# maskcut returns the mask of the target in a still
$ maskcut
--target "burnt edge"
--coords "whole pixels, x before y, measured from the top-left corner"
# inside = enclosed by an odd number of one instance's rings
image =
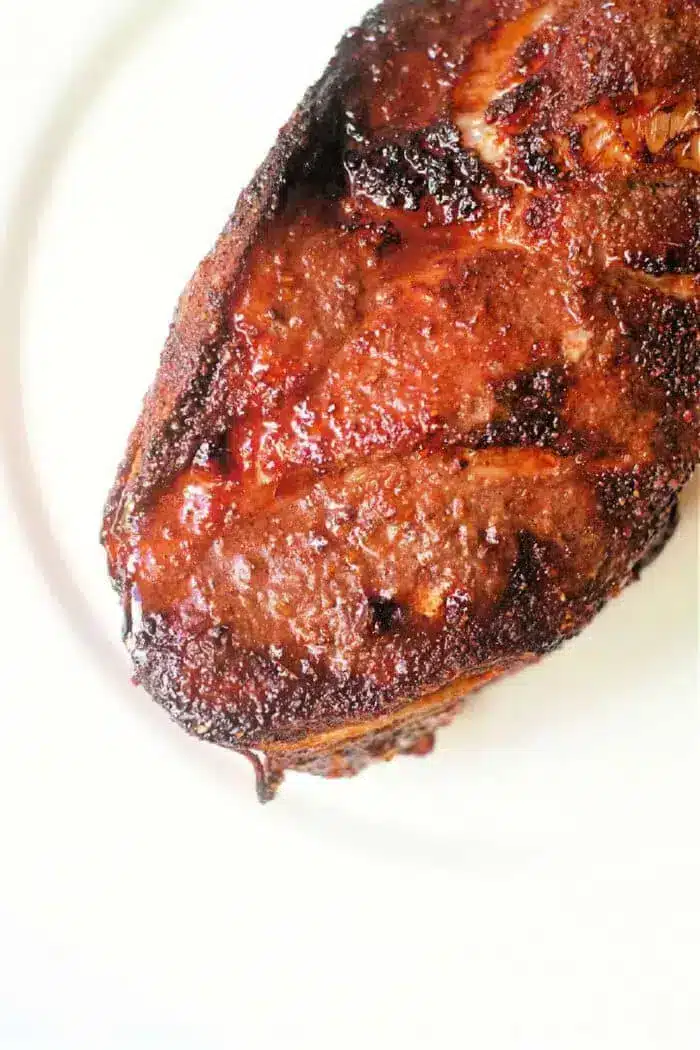
[[[133,653],[137,680],[177,724],[195,738],[239,752],[253,762],[260,801],[271,801],[287,769],[327,776],[353,776],[378,758],[387,760],[399,754],[427,754],[427,739],[461,712],[468,696],[502,675],[513,673],[556,648],[581,631],[606,602],[606,594],[588,594],[583,597],[584,615],[575,616],[567,629],[553,629],[548,591],[556,591],[557,566],[548,545],[524,530],[519,536],[518,551],[507,588],[496,611],[490,645],[482,651],[483,663],[462,671],[474,679],[489,676],[459,696],[450,693],[443,705],[400,721],[400,713],[411,699],[389,698],[375,687],[354,678],[339,688],[339,683],[311,681],[311,693],[326,695],[333,712],[316,710],[310,720],[302,719],[303,733],[269,723],[259,709],[244,716],[239,706],[235,710],[185,696],[180,687],[181,674],[180,659],[169,646],[167,623],[158,617],[147,617]],[[641,572],[658,556],[674,532],[678,518],[677,496],[671,495],[661,500],[653,516],[653,529],[634,545],[637,554],[620,581],[618,590],[639,579]],[[396,715],[396,722],[347,741],[323,741],[323,731]],[[629,486],[627,476],[601,479],[601,491],[627,492]],[[265,739],[271,735],[291,745],[286,751],[266,747]],[[304,699],[297,696],[291,705],[298,715]],[[264,654],[257,653],[261,674],[266,675]],[[274,696],[271,707],[280,710],[279,696]],[[255,662],[255,654],[246,653],[246,660]],[[321,738],[305,746],[310,737]],[[442,687],[435,682],[433,692]]]

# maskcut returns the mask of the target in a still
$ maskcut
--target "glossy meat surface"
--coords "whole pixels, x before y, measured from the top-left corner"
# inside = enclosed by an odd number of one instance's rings
[[[373,756],[428,749],[432,729],[454,713],[464,692],[536,658],[579,631],[665,539],[672,525],[676,493],[694,468],[700,446],[700,8],[689,0],[530,4],[501,0],[389,0],[346,36],[327,71],[296,112],[181,300],[161,364],[108,503],[103,538],[127,615],[127,638],[139,680],[185,727],[207,739],[266,757],[269,785],[290,765],[328,774],[353,772]]]

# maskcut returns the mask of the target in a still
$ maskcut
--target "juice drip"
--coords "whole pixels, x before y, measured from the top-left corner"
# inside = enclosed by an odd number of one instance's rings
[[[264,804],[273,801],[284,778],[284,771],[275,765],[273,761],[263,754],[250,750],[241,750],[240,753],[249,760],[253,767],[255,774],[257,795],[260,802]]]

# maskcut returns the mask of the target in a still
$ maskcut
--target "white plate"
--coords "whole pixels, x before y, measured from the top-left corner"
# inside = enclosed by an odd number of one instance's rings
[[[483,692],[426,761],[399,760],[345,783],[290,776],[274,806],[258,808],[245,761],[187,738],[130,681],[119,639],[120,615],[97,540],[102,504],[143,393],[152,378],[175,299],[304,88],[319,73],[337,38],[363,11],[363,2],[247,4],[244,0],[195,4],[149,3],[103,15],[102,37],[75,64],[70,82],[45,80],[53,112],[29,153],[11,206],[2,271],[2,419],[7,479],[3,534],[5,613],[0,752],[6,843],[0,870],[0,1037],[0,1045],[57,1045],[62,1032],[72,1046],[82,1034],[91,1045],[203,1045],[201,1032],[228,1029],[233,1045],[256,1046],[273,1036],[291,1045],[416,1045],[476,1041],[480,1047],[686,1047],[700,1020],[696,981],[700,939],[698,805],[698,485],[686,492],[680,529],[662,557],[578,639],[537,667]],[[39,4],[43,46],[49,49],[54,5]]]

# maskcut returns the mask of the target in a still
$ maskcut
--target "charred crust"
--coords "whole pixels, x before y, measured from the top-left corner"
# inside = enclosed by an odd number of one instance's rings
[[[174,719],[193,735],[247,753],[255,765],[262,798],[271,797],[286,765],[327,775],[349,775],[376,757],[427,750],[433,730],[462,706],[457,700],[439,713],[335,749],[301,748],[282,762],[251,752],[271,741],[296,744],[310,734],[386,716],[465,674],[517,666],[574,635],[665,544],[676,520],[676,495],[698,454],[697,405],[700,392],[700,347],[697,297],[687,298],[688,281],[676,297],[661,292],[677,286],[641,279],[698,273],[700,258],[695,172],[677,186],[682,215],[672,231],[650,220],[658,185],[671,185],[670,157],[646,149],[633,174],[646,187],[652,170],[663,172],[639,206],[606,210],[592,231],[574,229],[561,270],[575,294],[580,290],[611,366],[598,409],[609,393],[634,423],[637,408],[653,419],[648,443],[626,448],[628,430],[596,412],[583,416],[580,431],[566,431],[561,417],[568,395],[577,396],[578,364],[526,368],[503,382],[508,342],[489,379],[477,430],[464,434],[448,414],[435,421],[436,444],[460,446],[457,464],[468,469],[471,449],[541,448],[555,451],[567,475],[587,515],[585,528],[546,539],[532,499],[522,521],[513,519],[495,544],[482,522],[473,540],[496,582],[483,602],[464,589],[447,594],[435,619],[413,612],[410,602],[368,592],[360,611],[361,645],[379,650],[387,662],[359,661],[360,671],[342,671],[323,653],[238,642],[233,629],[182,611],[175,600],[166,613],[144,613],[126,623],[137,678]],[[670,54],[680,55],[679,68],[659,72],[658,54],[626,55],[645,30],[626,14],[613,40],[597,6],[579,5],[569,19],[576,32],[533,34],[513,59],[525,81],[490,103],[485,118],[511,136],[498,178],[472,150],[463,148],[449,99],[472,41],[515,15],[517,5],[463,5],[444,0],[389,0],[346,37],[325,75],[306,96],[240,200],[216,247],[183,294],[162,358],[161,370],[132,437],[105,513],[104,538],[123,521],[135,536],[151,501],[189,464],[229,469],[228,433],[245,406],[238,382],[246,366],[230,322],[236,290],[260,231],[286,207],[322,198],[336,217],[338,196],[351,192],[347,216],[366,226],[379,208],[417,214],[424,226],[486,222],[490,205],[511,196],[513,215],[524,217],[516,235],[540,250],[555,221],[589,191],[615,189],[617,172],[574,163],[587,151],[587,126],[570,124],[577,111],[606,102],[619,117],[644,85],[697,86],[697,40],[668,20],[688,11],[685,5],[664,14]],[[426,84],[440,79],[439,99],[413,122],[394,97],[396,118],[371,123],[371,91],[397,56],[428,70]],[[410,214],[395,214],[369,224],[378,239],[372,265],[420,226]],[[299,494],[282,479],[275,491],[280,500]],[[596,254],[596,236],[609,235],[610,249]],[[604,274],[604,258],[614,258],[619,275]],[[555,501],[565,490],[554,486],[544,498]],[[514,476],[511,492],[532,484]],[[587,544],[596,549],[589,563],[580,553]],[[419,232],[437,243],[442,229]]]
[[[515,173],[519,176],[529,185],[535,187],[548,187],[556,184],[561,178],[560,168],[554,160],[552,143],[547,137],[536,130],[529,130],[520,134],[513,136],[514,152],[514,158],[513,165]]]
[[[678,462],[673,473],[670,468],[660,465],[644,467],[637,465],[627,470],[611,470],[600,473],[594,479],[599,509],[603,520],[610,526],[613,545],[623,544],[626,552],[626,572],[621,583],[638,577],[642,569],[654,559],[674,532],[678,517],[677,492],[687,480],[691,471],[690,465]]]
[[[277,654],[242,647],[225,625],[192,633],[176,619],[160,614],[145,615],[132,647],[136,679],[184,729],[200,738],[238,749],[258,747],[264,739],[291,740],[315,728],[340,726],[349,721],[378,717],[395,704],[394,690],[367,679],[332,672],[303,658],[292,666]]]
[[[398,140],[387,140],[366,150],[349,150],[345,156],[345,165],[352,194],[366,198],[381,207],[417,211],[426,198],[430,198],[443,212],[444,222],[460,222],[473,220],[479,216],[481,208],[476,190],[492,184],[490,174],[473,151],[462,149],[458,128],[445,121],[419,132],[407,134]]]
[[[700,272],[700,237],[694,242],[687,245],[671,245],[662,255],[654,255],[649,252],[640,250],[626,250],[623,255],[624,263],[632,269],[640,271],[650,276],[659,277],[670,275],[693,274]]]
[[[567,394],[568,380],[565,368],[559,365],[522,372],[497,385],[493,391],[497,407],[495,419],[489,423],[481,435],[475,435],[474,445],[478,448],[530,446],[557,448],[562,436],[561,411]]]
[[[330,201],[340,196],[345,191],[345,175],[343,165],[343,155],[346,136],[350,134],[359,134],[344,106],[343,97],[336,93],[329,98],[325,106],[319,110],[315,121],[313,134],[310,138],[307,148],[298,152],[289,164],[284,183],[285,196],[281,198],[278,206],[282,207],[286,201],[286,195],[292,193],[298,196],[316,194]]]
[[[194,454],[192,462],[196,466],[203,468],[212,465],[218,466],[222,473],[230,470],[231,462],[228,434],[225,429],[218,432],[214,432],[212,436],[203,440]]]
[[[495,123],[505,126],[511,130],[515,130],[518,124],[526,118],[530,109],[537,101],[542,89],[542,79],[534,76],[520,84],[491,101],[486,110],[485,117],[487,123]]]
[[[394,599],[376,595],[368,598],[368,604],[372,629],[376,634],[389,634],[400,626],[404,618],[404,611],[400,603]]]
[[[635,532],[648,530],[648,522],[662,513],[675,498],[668,470],[660,466],[646,467],[636,465],[629,469],[604,470],[595,477],[595,482],[599,507],[606,520],[618,530],[622,529],[628,539]]]
[[[523,216],[525,223],[530,229],[539,233],[546,233],[559,216],[561,208],[560,200],[551,196],[534,197]]]
[[[508,583],[494,618],[493,630],[495,646],[503,652],[529,652],[543,654],[557,647],[569,633],[561,622],[562,594],[560,578],[564,555],[556,543],[539,538],[528,530],[520,530],[517,539],[517,555],[509,576]],[[579,618],[573,617],[571,621],[579,630],[581,625]]]
[[[697,303],[650,292],[645,292],[635,297],[616,297],[612,304],[627,336],[627,356],[646,382],[663,391],[669,401],[688,402],[697,397],[700,386],[700,319]]]
[[[655,561],[675,532],[679,519],[679,509],[677,496],[673,495],[667,505],[659,511],[657,519],[657,527],[649,542],[645,552],[633,567],[632,574],[633,579],[638,579],[644,569]]]
[[[520,44],[513,58],[513,66],[520,76],[524,76],[543,65],[549,52],[549,34],[540,30],[526,37],[524,41]]]

